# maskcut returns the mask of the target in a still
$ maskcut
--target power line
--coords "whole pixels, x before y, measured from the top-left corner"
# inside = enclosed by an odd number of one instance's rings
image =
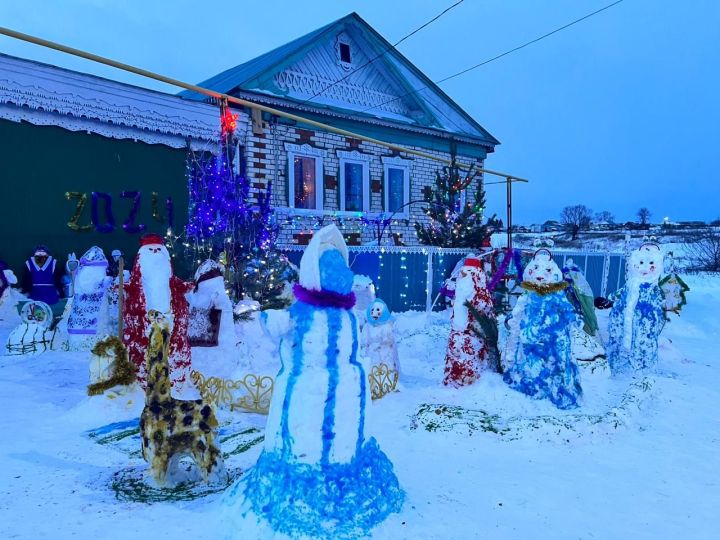
[[[408,34],[362,65],[346,74],[346,75],[323,88],[302,102],[300,104],[305,104],[346,79],[352,75],[360,71],[378,59],[385,55],[389,51],[394,49],[401,43],[417,33],[437,20],[464,1],[465,0],[459,0],[425,23]]]
[[[485,65],[542,40],[606,10],[624,1],[625,0],[618,0],[614,2],[586,15],[525,43],[482,62],[449,76],[434,82],[436,84],[440,84],[454,78]],[[361,113],[374,109],[415,94],[430,87],[426,85],[415,90],[360,111]]]

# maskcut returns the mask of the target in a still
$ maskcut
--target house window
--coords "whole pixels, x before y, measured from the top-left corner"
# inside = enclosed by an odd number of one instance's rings
[[[398,217],[406,217],[410,214],[406,205],[410,202],[410,188],[409,181],[411,161],[396,157],[382,157],[384,168],[384,208],[386,212],[391,213],[398,212]]]
[[[300,145],[286,143],[285,147],[288,155],[288,207],[304,210],[316,210],[321,211],[323,207],[323,160],[326,152],[306,144]]]
[[[335,50],[338,63],[341,68],[348,71],[352,69],[352,49],[349,38],[346,34],[342,33],[336,37]]]
[[[340,59],[342,62],[351,63],[351,58],[350,45],[346,43],[340,43],[339,45]]]
[[[341,211],[358,212],[365,212],[369,211],[369,164],[372,156],[355,151],[349,152],[343,151],[337,151],[339,162],[339,184],[340,188],[339,199],[339,206]]]

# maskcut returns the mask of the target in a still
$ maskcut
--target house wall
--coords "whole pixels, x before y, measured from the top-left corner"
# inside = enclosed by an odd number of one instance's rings
[[[410,161],[410,201],[423,201],[423,187],[434,184],[437,171],[442,169],[443,163],[431,159],[396,152],[379,145],[320,130],[281,124],[265,125],[262,134],[255,134],[249,125],[247,131],[236,133],[245,149],[246,170],[255,192],[265,190],[268,181],[272,181],[273,194],[272,199],[282,227],[280,245],[307,244],[311,233],[319,227],[333,222],[338,225],[350,245],[358,245],[376,240],[376,227],[374,223],[369,224],[355,215],[339,212],[339,158],[336,151],[355,151],[371,155],[369,188],[370,210],[367,218],[372,221],[377,213],[382,212],[384,203],[384,167],[381,157],[399,156]],[[308,146],[326,151],[323,161],[324,211],[311,215],[295,213],[288,209],[288,163],[285,143]],[[415,222],[427,223],[423,204],[411,204],[408,211],[408,218],[396,218],[385,232],[383,244],[393,234],[398,241],[410,246],[418,244],[414,226]],[[483,167],[484,159],[460,154],[456,157],[459,163]],[[451,156],[449,151],[430,150],[426,147],[408,146],[414,149],[449,160]],[[468,201],[474,197],[474,189],[468,189]]]

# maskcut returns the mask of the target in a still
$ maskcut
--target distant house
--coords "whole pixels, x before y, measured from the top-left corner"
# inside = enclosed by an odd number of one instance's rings
[[[551,220],[547,220],[542,226],[542,232],[557,232],[563,230],[563,225],[557,221]]]
[[[260,103],[367,136],[398,144],[448,159],[456,152],[458,162],[482,167],[487,156],[499,142],[357,14],[353,13],[274,50],[198,83],[202,87]],[[408,245],[418,245],[412,222],[427,220],[422,206],[412,201],[423,201],[422,188],[432,184],[442,164],[434,160],[396,152],[379,145],[325,131],[312,126],[265,114],[253,116],[249,110],[238,108],[241,118],[247,121],[247,129],[237,131],[237,141],[246,159],[246,170],[256,191],[264,191],[270,182],[273,186],[273,202],[285,217],[282,240],[286,244],[306,243],[309,238],[308,231],[332,221],[339,223],[350,244],[372,241],[375,229],[371,221],[393,216],[392,233],[397,240]],[[209,101],[204,95],[183,91],[180,96],[188,100]]]

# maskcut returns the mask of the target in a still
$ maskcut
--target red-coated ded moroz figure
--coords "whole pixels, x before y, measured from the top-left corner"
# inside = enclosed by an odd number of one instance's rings
[[[148,345],[148,337],[146,333],[146,315],[151,310],[156,310],[165,316],[170,322],[172,329],[170,337],[169,355],[170,378],[173,385],[181,385],[187,380],[191,367],[191,351],[188,338],[189,308],[185,295],[194,288],[194,284],[174,276],[169,254],[161,236],[150,234],[143,237],[129,280],[124,287],[125,301],[123,317],[124,326],[123,341],[128,350],[130,359],[138,369],[138,379],[144,388],[146,381],[145,351]]]
[[[482,334],[482,328],[472,311],[468,308],[468,304],[478,313],[494,320],[495,316],[491,297],[486,285],[486,276],[481,260],[472,257],[465,259],[456,282],[451,328],[445,362],[445,373],[443,384],[458,387],[471,384],[477,380],[487,363],[490,350],[486,341],[477,334]]]

